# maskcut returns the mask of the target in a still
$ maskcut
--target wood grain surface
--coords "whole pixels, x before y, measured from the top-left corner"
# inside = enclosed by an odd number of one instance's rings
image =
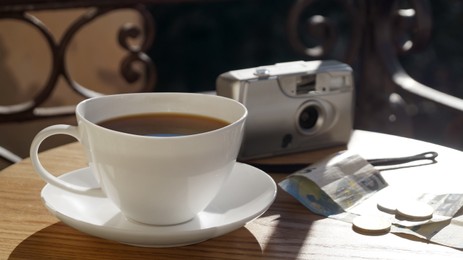
[[[45,184],[33,170],[30,161],[27,159],[0,172],[0,259],[367,259],[463,259],[463,251],[431,243],[411,237],[389,234],[377,236],[368,236],[354,232],[350,224],[314,215],[293,198],[279,188],[276,200],[265,214],[241,228],[225,235],[198,244],[172,248],[145,248],[126,245],[90,236],[65,225],[46,210],[40,199],[40,191]],[[41,153],[41,159],[45,167],[57,175],[85,166],[85,159],[79,143],[73,143]],[[317,160],[337,149],[336,148],[306,153],[302,156],[286,157],[278,160],[286,161]],[[287,175],[281,174],[270,174],[277,182]]]

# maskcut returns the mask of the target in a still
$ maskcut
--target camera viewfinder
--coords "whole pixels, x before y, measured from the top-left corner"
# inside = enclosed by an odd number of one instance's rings
[[[297,82],[296,89],[296,95],[303,95],[307,94],[316,90],[316,75],[314,74],[310,74],[312,75],[305,75],[301,76],[299,82]]]

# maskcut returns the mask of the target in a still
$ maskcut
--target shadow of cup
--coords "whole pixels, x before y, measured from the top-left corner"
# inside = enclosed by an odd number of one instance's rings
[[[250,231],[244,227],[222,236],[211,239],[197,244],[180,247],[161,248],[139,247],[123,244],[91,236],[80,232],[68,226],[61,222],[58,222],[43,229],[33,234],[19,244],[11,253],[9,259],[112,259],[157,259],[168,258],[172,256],[183,258],[208,255],[212,257],[219,257],[225,254],[228,256],[248,256],[261,257],[262,255],[259,243]]]

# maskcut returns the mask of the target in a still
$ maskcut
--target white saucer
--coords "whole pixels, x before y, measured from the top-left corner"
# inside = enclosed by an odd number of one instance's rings
[[[41,195],[47,209],[64,223],[81,231],[91,235],[127,244],[152,247],[166,247],[192,244],[225,234],[241,227],[245,224],[261,215],[270,207],[276,196],[276,185],[272,178],[262,171],[246,164],[237,163],[229,179],[222,190],[206,209],[198,214],[195,218],[188,222],[181,224],[169,226],[156,226],[142,224],[127,220],[113,203],[103,195],[97,196],[79,195],[48,184],[42,190]],[[96,187],[97,183],[89,168],[84,168],[59,176],[71,183]]]

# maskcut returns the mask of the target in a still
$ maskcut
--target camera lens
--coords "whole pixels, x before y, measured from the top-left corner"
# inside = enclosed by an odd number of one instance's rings
[[[317,108],[315,106],[311,105],[312,106],[308,106],[302,110],[299,116],[299,126],[304,130],[309,130],[316,126],[319,116],[319,112]]]

